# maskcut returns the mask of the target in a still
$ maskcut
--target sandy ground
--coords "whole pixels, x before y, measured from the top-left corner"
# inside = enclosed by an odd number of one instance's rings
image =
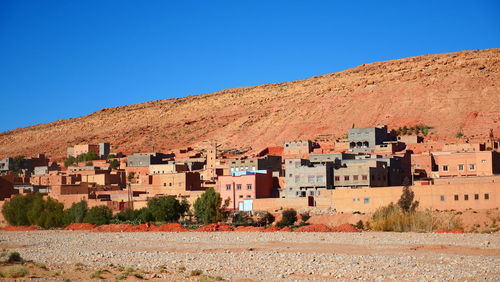
[[[89,280],[92,273],[101,268],[101,277],[112,280],[120,273],[125,273],[127,267],[134,267],[133,271],[129,270],[129,279],[140,279],[133,275],[148,279],[183,281],[212,281],[221,279],[234,281],[319,280],[371,280],[384,281],[437,280],[500,281],[500,236],[493,234],[430,234],[408,233],[290,233],[226,232],[204,233],[200,232],[180,233],[94,233],[83,231],[29,231],[25,232],[0,232],[0,247],[18,251],[24,259],[36,262],[29,265],[31,277],[40,277],[54,279]]]

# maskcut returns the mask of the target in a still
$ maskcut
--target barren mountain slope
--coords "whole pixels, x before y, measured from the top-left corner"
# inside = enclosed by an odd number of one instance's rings
[[[470,137],[487,137],[490,128],[494,129],[496,135],[500,137],[500,48],[435,55],[428,55],[363,65],[343,71],[291,82],[231,89],[209,94],[176,99],[162,100],[114,108],[107,108],[83,117],[64,120],[9,131],[0,134],[0,157],[11,156],[22,154],[28,156],[44,151],[52,156],[64,156],[67,146],[83,143],[111,142],[113,151],[143,151],[154,150],[159,151],[188,146],[196,146],[207,140],[214,140],[228,147],[244,148],[250,146],[255,150],[271,145],[277,145],[287,140],[313,138],[320,134],[332,134],[340,138],[353,125],[360,127],[386,124],[392,127],[421,123],[435,127],[433,131],[438,138],[454,138],[459,131]]]

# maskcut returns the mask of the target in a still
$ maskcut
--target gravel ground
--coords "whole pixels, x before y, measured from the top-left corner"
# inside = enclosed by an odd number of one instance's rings
[[[62,265],[79,262],[94,267],[106,266],[110,264],[135,267],[155,272],[161,265],[173,274],[184,266],[189,271],[199,268],[205,274],[235,281],[247,279],[267,281],[286,280],[374,280],[378,281],[397,280],[437,280],[500,281],[500,236],[492,234],[432,234],[410,233],[289,233],[227,232],[205,233],[198,232],[180,233],[95,233],[83,231],[31,231],[27,232],[0,232],[0,247],[14,249],[20,252],[23,258],[52,265]]]

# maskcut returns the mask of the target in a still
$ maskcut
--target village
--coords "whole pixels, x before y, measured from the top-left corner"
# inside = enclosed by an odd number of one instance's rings
[[[146,207],[149,199],[168,196],[187,200],[191,205],[207,188],[212,188],[229,202],[225,209],[245,212],[268,211],[272,212],[289,208],[327,210],[339,213],[373,212],[378,208],[398,201],[404,186],[411,186],[421,209],[442,210],[484,210],[498,207],[500,176],[500,163],[499,142],[492,137],[482,143],[473,143],[457,138],[457,142],[437,142],[427,139],[428,127],[424,126],[407,127],[389,130],[386,125],[367,128],[350,128],[345,138],[332,141],[316,140],[296,140],[285,142],[282,146],[268,147],[257,153],[248,154],[244,152],[223,150],[215,143],[208,143],[201,149],[186,148],[169,152],[139,152],[127,154],[111,150],[111,144],[104,142],[97,144],[75,144],[67,149],[67,158],[63,160],[54,160],[43,154],[31,157],[11,157],[0,160],[0,206],[16,194],[42,193],[64,204],[65,209],[82,200],[87,201],[89,207],[105,205],[115,212]]]

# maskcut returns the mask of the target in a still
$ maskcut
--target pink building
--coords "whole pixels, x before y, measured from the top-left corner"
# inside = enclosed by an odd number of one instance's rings
[[[244,172],[247,174],[235,175],[226,175],[218,177],[217,186],[217,191],[220,193],[223,200],[230,199],[229,209],[239,210],[243,205],[244,200],[247,200],[261,198],[267,198],[272,196],[273,184],[273,180],[272,171],[268,170],[267,173],[251,172]]]

